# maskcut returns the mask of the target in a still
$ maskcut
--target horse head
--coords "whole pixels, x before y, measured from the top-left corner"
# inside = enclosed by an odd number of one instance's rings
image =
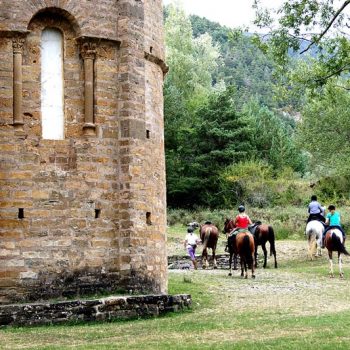
[[[223,233],[230,233],[235,227],[234,220],[230,218],[226,218],[225,222],[224,223]]]

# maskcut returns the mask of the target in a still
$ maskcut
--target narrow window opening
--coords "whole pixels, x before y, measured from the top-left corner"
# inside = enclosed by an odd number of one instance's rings
[[[95,219],[96,219],[100,218],[101,210],[102,209],[95,209]]]
[[[151,212],[147,212],[146,215],[146,221],[147,225],[152,225],[151,216]]]
[[[19,208],[18,211],[18,217],[19,219],[23,219],[24,217],[24,208]]]
[[[41,111],[42,133],[42,138],[54,140],[64,139],[64,90],[63,83],[64,79],[63,74],[63,35],[59,30],[52,28],[47,28],[42,31],[41,44]]]
[[[146,138],[149,139],[150,139],[150,130],[146,130]]]
[[[150,53],[152,53],[153,49],[152,45],[150,48]]]

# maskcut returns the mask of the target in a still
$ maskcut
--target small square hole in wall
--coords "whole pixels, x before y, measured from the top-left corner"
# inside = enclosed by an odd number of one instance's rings
[[[146,138],[149,139],[150,139],[150,130],[146,130]]]
[[[152,225],[151,216],[151,212],[147,212],[146,215],[146,224],[148,225]]]
[[[24,217],[24,208],[19,208],[18,211],[18,217],[19,219],[23,219]]]
[[[101,213],[101,209],[95,209],[95,219],[100,218]]]

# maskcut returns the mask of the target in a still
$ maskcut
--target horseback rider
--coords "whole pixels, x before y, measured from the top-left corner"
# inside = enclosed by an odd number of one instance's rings
[[[241,204],[238,208],[238,210],[239,214],[235,217],[234,223],[235,227],[234,230],[228,235],[234,239],[235,240],[236,235],[240,232],[249,230],[248,229],[249,225],[252,225],[252,222],[248,215],[245,212],[245,207],[242,205]]]
[[[311,201],[308,206],[308,210],[309,216],[307,220],[307,223],[313,220],[317,220],[323,222],[324,224],[325,220],[324,213],[324,209],[321,205],[317,200],[317,196],[316,195],[312,195],[311,197]]]
[[[341,226],[341,218],[340,214],[337,210],[336,212],[336,208],[333,204],[328,207],[329,212],[326,217],[326,221],[325,224],[326,226],[324,232],[323,230],[322,239],[322,243],[321,248],[325,248],[325,241],[324,243],[326,233],[331,229],[337,229],[341,231],[344,241],[346,236]]]

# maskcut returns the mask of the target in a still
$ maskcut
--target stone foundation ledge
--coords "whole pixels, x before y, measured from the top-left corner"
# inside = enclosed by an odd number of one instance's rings
[[[168,256],[168,269],[179,269],[184,270],[193,268],[192,267],[192,263],[189,257],[188,256],[180,255],[175,255],[173,256]],[[220,254],[216,255],[217,265],[218,269],[228,269],[229,267],[229,255],[228,253],[226,254]],[[200,255],[197,255],[196,258],[197,263],[199,268],[202,268],[202,260]],[[210,253],[208,256],[209,265],[209,269],[213,268],[212,256]]]
[[[128,319],[144,317],[155,317],[170,312],[174,312],[189,308],[192,302],[190,294],[181,294],[179,295],[153,295],[131,296],[114,296],[103,298],[96,300],[78,300],[50,303],[46,302],[40,303],[22,304],[0,305],[0,326],[11,325],[30,326],[34,325],[55,324],[70,322],[103,321],[122,319]]]

